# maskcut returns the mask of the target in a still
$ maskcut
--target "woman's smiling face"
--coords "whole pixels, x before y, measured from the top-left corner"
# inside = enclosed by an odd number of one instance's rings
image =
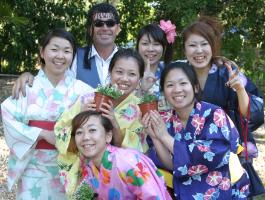
[[[201,69],[206,68],[206,67],[210,68],[211,60],[213,55],[212,53],[212,49],[208,41],[203,37],[197,34],[190,34],[186,41],[185,42],[185,54],[189,63],[196,69],[194,70]]]
[[[140,79],[140,71],[139,66],[137,62],[134,58],[130,57],[120,57],[122,58],[118,58],[111,72],[111,84],[113,85],[117,85],[118,89],[122,91],[125,95],[127,95],[134,91],[137,87],[139,83]]]
[[[76,130],[75,135],[75,139],[76,145],[80,153],[86,157],[87,158],[92,160],[96,166],[99,166],[107,145],[111,142],[112,136],[111,130],[110,132],[106,132],[106,131],[103,126],[99,116],[91,116]]]
[[[193,107],[195,99],[195,92],[189,79],[182,69],[172,69],[167,75],[165,79],[164,86],[164,94],[168,102],[173,106],[176,111],[186,109],[191,110]]]

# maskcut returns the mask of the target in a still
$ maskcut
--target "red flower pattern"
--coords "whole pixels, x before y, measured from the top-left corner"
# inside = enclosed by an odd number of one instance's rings
[[[203,127],[205,122],[205,118],[204,117],[200,117],[199,114],[195,114],[192,119],[192,123],[191,121],[192,126],[196,128],[195,132],[198,136],[199,135],[201,130],[202,130]]]
[[[212,188],[208,189],[204,195],[204,200],[211,200],[212,198],[212,196],[215,192],[216,191],[215,188]]]
[[[219,189],[224,190],[229,190],[230,186],[231,188],[231,183],[229,178],[225,177],[224,177],[221,182],[219,186],[218,187]]]
[[[243,193],[249,189],[249,184],[244,186],[240,189],[240,193],[241,192]]]
[[[222,175],[221,172],[215,171],[211,172],[210,172],[207,177],[206,180],[206,181],[209,185],[214,186],[219,185],[217,184],[221,183],[222,179]]]
[[[180,119],[176,116],[172,116],[173,121],[173,125],[175,133],[179,133],[183,128],[183,124],[182,124]]]
[[[188,173],[189,176],[194,176],[192,175],[207,173],[208,171],[208,170],[207,166],[203,165],[195,165],[197,166],[193,166],[189,168]]]
[[[210,148],[204,145],[199,145],[197,146],[199,151],[204,152],[210,151]]]
[[[160,115],[165,123],[169,122],[173,119],[171,119],[172,115],[172,111],[174,110],[169,110],[171,111],[163,111],[159,112],[160,114]]]
[[[226,125],[226,120],[224,111],[221,109],[216,109],[214,113],[214,120],[213,118],[215,125],[216,123],[216,126],[221,128],[222,127],[225,125]]]
[[[141,162],[140,162],[135,165],[138,167],[139,171],[135,171],[135,175],[138,177],[142,177],[144,180],[145,182],[150,176],[150,175]]]

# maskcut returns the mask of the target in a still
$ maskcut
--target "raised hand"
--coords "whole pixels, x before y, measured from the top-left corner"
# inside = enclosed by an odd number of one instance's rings
[[[155,74],[151,71],[150,63],[149,59],[147,59],[147,63],[146,63],[144,75],[141,82],[141,88],[143,91],[147,91],[152,87],[156,80]]]
[[[114,128],[119,128],[119,127],[118,123],[115,117],[114,108],[113,102],[109,100],[108,103],[102,103],[102,105],[100,109],[100,110],[102,113],[102,115],[110,120]]]
[[[239,75],[240,73],[239,69],[237,66],[233,71],[231,62],[226,62],[223,64],[227,67],[229,74],[229,80],[226,84],[226,86],[233,88],[236,92],[237,91],[244,89],[244,86],[242,81]]]
[[[96,105],[93,99],[89,100],[88,100],[84,103],[82,105],[81,111],[95,111],[96,109]]]
[[[158,139],[163,140],[163,136],[168,135],[167,128],[165,123],[162,118],[158,112],[158,111],[155,110],[151,110],[150,113],[150,121],[153,128],[155,134],[157,138],[160,138]]]
[[[147,134],[152,138],[156,138],[156,135],[152,127],[150,119],[150,115],[151,114],[147,113],[142,117],[141,122],[144,128],[145,133]]]

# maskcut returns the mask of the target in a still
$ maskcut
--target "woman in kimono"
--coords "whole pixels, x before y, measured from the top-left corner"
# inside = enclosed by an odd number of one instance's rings
[[[37,75],[33,86],[26,88],[28,95],[25,97],[21,96],[16,100],[9,97],[1,104],[2,118],[6,142],[10,149],[8,165],[8,187],[10,191],[16,182],[18,183],[16,199],[65,199],[64,187],[60,184],[59,179],[57,159],[58,152],[55,147],[55,136],[53,130],[54,124],[65,109],[70,107],[80,94],[86,93],[93,90],[81,81],[76,81],[67,71],[72,62],[76,50],[74,38],[70,33],[62,29],[54,29],[45,36],[41,43],[40,54],[42,66]]]
[[[164,110],[168,109],[163,96],[160,92],[159,86],[161,73],[165,65],[169,63],[172,59],[173,53],[173,44],[175,39],[176,33],[175,29],[176,29],[175,25],[169,20],[167,21],[161,20],[159,25],[157,24],[149,24],[140,29],[137,37],[136,46],[137,50],[144,60],[145,64],[145,70],[144,77],[141,82],[141,90],[137,92],[141,95],[146,92],[156,95],[157,99],[159,100],[158,105],[159,110]]]
[[[261,94],[251,80],[245,76],[233,62],[223,62],[219,63],[217,60],[220,52],[222,28],[219,22],[213,18],[204,16],[199,18],[199,19],[187,27],[183,30],[184,48],[185,54],[189,63],[194,67],[201,87],[203,92],[202,100],[219,106],[225,110],[236,126],[240,134],[241,143],[243,140],[240,113],[243,119],[249,118],[249,136],[248,141],[255,144],[252,132],[264,123],[263,98]],[[253,152],[249,157],[256,157],[257,153]],[[250,113],[247,117],[248,109],[248,105],[250,105]]]
[[[231,155],[237,153],[239,145],[239,136],[236,128],[230,119],[221,108],[212,104],[200,101],[200,86],[195,72],[191,66],[184,62],[176,62],[171,64],[162,72],[161,81],[161,89],[164,93],[166,100],[173,106],[171,111],[158,113],[157,111],[151,111],[143,117],[142,121],[146,131],[151,137],[157,152],[160,159],[166,167],[173,170],[173,176],[174,194],[177,199],[185,200],[193,199],[197,200],[202,199],[246,199],[248,193],[249,181],[243,168],[237,169],[243,172],[231,183],[231,175],[229,167],[229,163]]]
[[[81,167],[82,171],[81,183],[87,183],[97,195],[98,199],[124,199],[128,200],[141,199],[172,199],[167,192],[163,178],[158,172],[156,167],[148,157],[136,150],[128,148],[121,148],[111,145],[113,130],[113,126],[109,119],[103,116],[102,113],[94,111],[86,111],[81,113],[80,113],[73,119],[71,137],[73,137],[81,158],[82,163]]]
[[[140,110],[138,104],[140,99],[133,93],[138,86],[144,71],[144,62],[140,55],[136,51],[129,49],[120,49],[114,56],[110,63],[109,69],[111,85],[116,85],[117,88],[123,92],[123,94],[120,98],[116,100],[115,107],[111,102],[102,104],[104,105],[100,109],[104,116],[111,120],[114,128],[113,143],[116,146],[127,148],[132,148],[144,153],[149,149],[146,140],[146,134],[144,134],[143,127],[140,121]],[[63,113],[61,120],[57,122],[55,129],[56,139],[56,145],[60,153],[59,159],[59,167],[60,165],[62,179],[66,189],[67,194],[71,195],[76,187],[77,179],[77,173],[79,169],[79,156],[71,148],[71,122],[74,116],[81,112],[83,110],[90,110],[95,111],[96,106],[93,97],[94,93],[84,95],[86,100],[84,104],[81,97],[79,101],[78,101],[68,110]],[[90,99],[86,98],[88,95]]]
[[[173,54],[173,44],[175,40],[176,32],[176,26],[169,21],[160,20],[160,24],[149,24],[140,29],[137,37],[136,48],[139,53],[145,61],[145,71],[144,76],[141,82],[141,90],[137,91],[138,95],[140,96],[147,92],[153,94],[157,97],[158,101],[158,110],[161,111],[170,109],[170,105],[166,102],[164,96],[160,91],[160,80],[161,74],[165,66],[171,62]],[[149,151],[145,154],[154,160],[153,161],[157,167],[165,169],[165,168],[156,155],[155,150],[150,137],[147,137],[147,142],[149,146]],[[163,175],[165,176],[167,185],[172,189],[172,182],[168,172],[162,170]]]

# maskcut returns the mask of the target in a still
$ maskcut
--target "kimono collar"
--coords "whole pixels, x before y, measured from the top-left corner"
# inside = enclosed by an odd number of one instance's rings
[[[94,176],[97,178],[99,177],[99,173],[103,170],[104,171],[113,169],[112,168],[112,153],[116,151],[117,149],[118,148],[109,144],[108,144],[103,155],[100,165],[100,169],[97,168],[92,160],[89,160],[83,156],[80,156],[80,160],[81,164],[80,163],[81,169],[81,177],[82,179],[86,179],[88,177]],[[93,174],[89,174],[89,172],[88,168],[90,168],[91,169]]]
[[[169,128],[171,123],[173,124],[174,133],[178,133],[184,128],[182,123],[180,119],[175,110],[171,109],[170,110],[164,111],[159,112],[163,120],[167,125],[167,128]],[[194,108],[192,110],[190,114],[190,117],[193,116],[197,109],[200,110],[201,108],[201,103],[196,101],[194,104]]]
[[[71,84],[75,79],[73,72],[72,72],[68,69],[67,69],[64,74],[64,78],[63,76],[62,80],[60,80],[56,87],[61,86],[62,84],[62,86],[66,85],[67,86]],[[37,75],[39,77],[43,79],[41,80],[48,81],[52,86],[52,84],[49,80],[43,69],[40,69]],[[44,83],[44,87],[47,87],[46,83],[45,85]]]

